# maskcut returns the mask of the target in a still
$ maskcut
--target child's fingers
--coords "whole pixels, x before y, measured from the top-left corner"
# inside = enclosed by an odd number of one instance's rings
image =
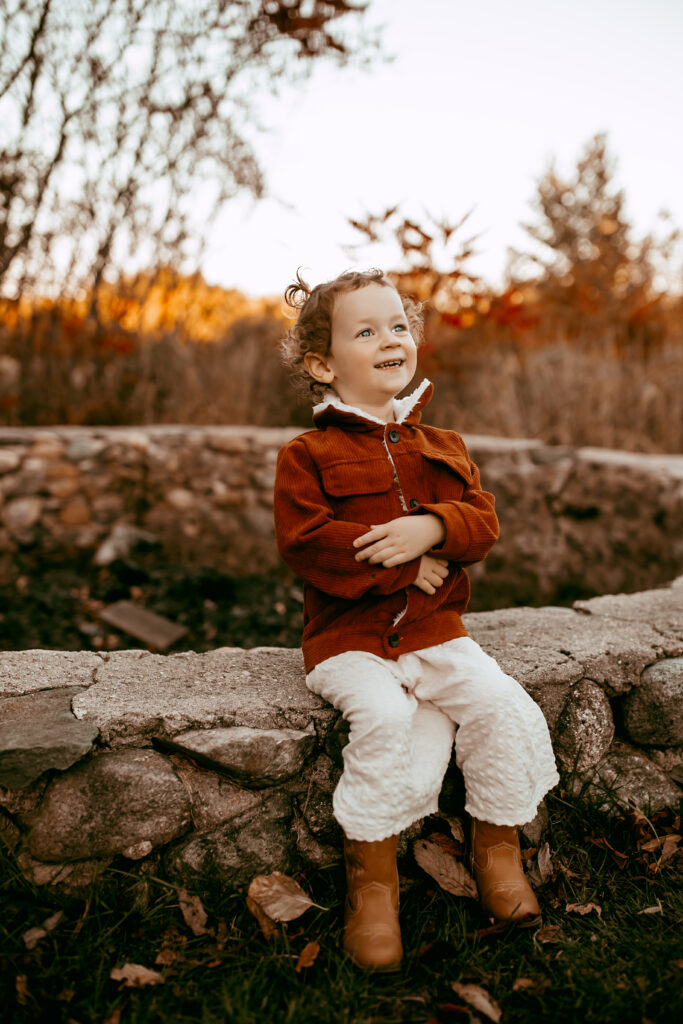
[[[373,525],[370,530],[353,541],[353,546],[358,547],[375,541],[387,535],[383,525]]]

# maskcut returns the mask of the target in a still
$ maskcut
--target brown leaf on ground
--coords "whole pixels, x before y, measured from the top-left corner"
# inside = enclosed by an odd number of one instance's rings
[[[552,983],[550,979],[544,976],[536,978],[526,977],[518,977],[513,984],[512,991],[531,991],[541,993],[548,989]]]
[[[535,888],[539,888],[554,878],[555,873],[549,843],[545,842],[538,850],[535,863],[533,861],[527,869],[527,876],[530,882]]]
[[[42,938],[46,937],[48,933],[54,929],[64,916],[64,911],[58,911],[46,919],[41,926],[35,926],[29,929],[23,934],[22,938],[28,950],[32,950]]]
[[[663,908],[661,902],[657,899],[657,904],[646,908],[638,912],[638,914],[659,914],[663,913]]]
[[[191,895],[184,889],[178,889],[179,904],[182,915],[186,923],[196,937],[198,936],[211,933],[206,926],[207,916],[200,899],[197,895]]]
[[[434,843],[451,856],[456,857],[461,856],[462,847],[453,837],[437,832],[431,832],[425,837],[428,842]]]
[[[219,950],[223,949],[227,940],[229,933],[229,929],[225,920],[221,919],[218,923],[216,935],[216,945]]]
[[[259,905],[262,910],[274,921],[288,921],[296,919],[310,907],[317,906],[297,883],[294,879],[280,872],[276,871],[268,875],[258,875],[252,881],[248,890],[248,897]],[[319,906],[318,909],[328,909]]]
[[[594,910],[600,918],[602,914],[602,907],[593,902],[589,902],[584,904],[574,903],[567,903],[564,910],[569,913],[577,913],[582,915],[586,915]]]
[[[160,973],[147,968],[142,965],[131,963],[127,963],[121,968],[113,968],[110,973],[110,979],[123,982],[123,987],[137,988],[155,985],[164,983],[165,979]]]
[[[106,1019],[102,1021],[102,1024],[120,1024],[120,1020],[122,1012],[123,1007],[117,1005],[112,1012]]]
[[[539,929],[534,935],[534,940],[544,944],[555,943],[561,941],[562,938],[561,925],[549,925]]]
[[[180,955],[179,953],[168,948],[162,948],[158,953],[154,961],[156,965],[167,966],[179,959]]]
[[[615,849],[608,841],[605,837],[588,837],[588,842],[600,848],[606,849],[618,868],[623,869],[626,865],[628,861],[628,856]]]
[[[29,929],[22,935],[22,939],[27,949],[30,950],[34,949],[38,942],[48,934],[46,930],[42,927],[34,926]]]
[[[246,896],[246,904],[248,909],[256,919],[262,933],[266,939],[270,939],[273,934],[277,931],[277,925],[262,909],[258,903],[250,897]]]
[[[496,1024],[500,1021],[502,1014],[500,1007],[492,998],[486,990],[475,984],[462,984],[454,981],[451,987],[462,999],[480,1013],[482,1013]]]
[[[306,944],[298,958],[295,969],[298,974],[303,968],[310,967],[314,962],[320,950],[319,942],[315,941],[311,941]]]
[[[477,898],[478,894],[476,884],[464,865],[439,845],[428,840],[418,839],[413,842],[413,851],[417,863],[426,873],[436,880],[440,887],[453,895]]]
[[[27,981],[27,975],[17,975],[15,981],[15,987],[17,999],[19,1005],[27,1005],[31,998],[28,990]]]

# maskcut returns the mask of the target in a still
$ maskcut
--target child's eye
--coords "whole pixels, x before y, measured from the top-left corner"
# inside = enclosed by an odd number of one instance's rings
[[[398,329],[402,331],[408,330],[405,324],[400,323],[395,325],[394,329]]]
[[[366,328],[359,332],[358,337],[368,337],[372,334],[371,333],[370,329]]]

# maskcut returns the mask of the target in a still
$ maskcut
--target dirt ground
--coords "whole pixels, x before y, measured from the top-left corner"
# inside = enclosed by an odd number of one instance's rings
[[[303,599],[300,582],[292,576],[256,576],[237,579],[207,568],[195,568],[160,560],[159,552],[153,551],[118,560],[103,568],[93,565],[89,555],[79,561],[38,563],[28,552],[15,559],[12,575],[0,576],[0,650],[36,649],[83,650],[151,649],[145,643],[99,619],[99,612],[107,606],[125,599],[187,628],[187,634],[166,649],[166,653],[210,650],[224,646],[300,646]]]

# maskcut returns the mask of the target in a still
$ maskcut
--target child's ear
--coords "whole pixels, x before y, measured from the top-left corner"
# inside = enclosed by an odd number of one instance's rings
[[[304,364],[307,371],[314,379],[322,383],[331,383],[334,378],[334,373],[325,360],[320,354],[313,352],[307,352],[304,356]]]

